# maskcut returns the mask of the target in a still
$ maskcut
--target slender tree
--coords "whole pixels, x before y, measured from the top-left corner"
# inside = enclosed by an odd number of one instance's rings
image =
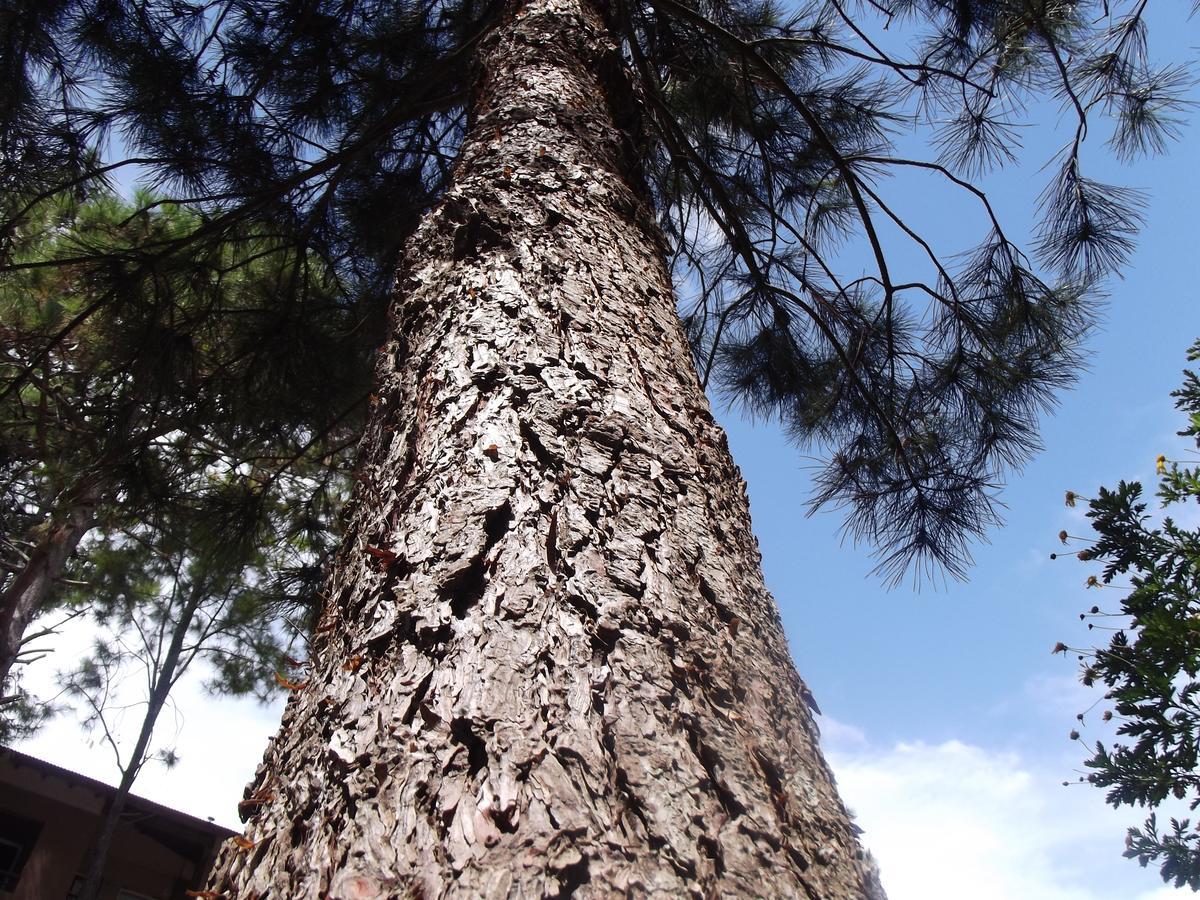
[[[166,707],[172,688],[187,670],[198,648],[185,653],[185,645],[207,593],[207,586],[203,578],[196,578],[191,585],[183,585],[178,573],[168,596],[155,611],[159,620],[148,629],[151,636],[136,653],[144,659],[149,689],[145,698],[145,711],[132,748],[124,756],[120,751],[113,728],[106,720],[114,675],[126,662],[127,653],[114,652],[110,646],[98,646],[94,657],[68,679],[67,688],[73,695],[84,698],[90,708],[88,722],[99,724],[114,754],[121,776],[115,791],[107,796],[101,809],[98,828],[82,867],[84,875],[78,895],[85,900],[94,900],[98,896],[112,841],[136,779],[144,766],[152,757],[151,741],[160,715]],[[144,639],[148,632],[139,626]],[[163,758],[171,759],[169,752]]]
[[[325,533],[314,536],[304,502],[315,494],[309,484],[292,484],[286,501],[275,502],[271,515],[246,517],[238,525],[228,522],[227,509],[244,505],[237,495],[247,487],[236,471],[229,478],[213,480],[201,502],[187,509],[175,509],[152,527],[142,523],[126,534],[108,535],[105,543],[90,550],[83,571],[88,586],[75,592],[101,627],[92,655],[64,677],[68,694],[83,704],[89,725],[101,727],[103,740],[111,747],[121,776],[117,789],[106,799],[83,871],[80,900],[98,897],[111,843],[138,775],[151,758],[174,759],[173,751],[155,752],[152,743],[161,713],[167,710],[175,685],[200,660],[215,674],[208,685],[213,692],[268,695],[287,681],[278,674],[311,623],[315,583],[301,591],[293,578],[281,592],[279,582],[284,573],[310,568],[319,560]],[[143,712],[131,747],[122,747],[115,719],[140,706]],[[129,696],[130,668],[145,672],[143,696]]]
[[[818,750],[809,695],[791,667],[777,613],[763,586],[741,482],[703,396],[710,380],[831,450],[815,499],[847,506],[852,533],[877,541],[886,574],[930,563],[961,571],[968,536],[991,524],[993,487],[1036,446],[1036,415],[1073,373],[1094,283],[1130,251],[1138,197],[1084,176],[1082,150],[1091,122],[1111,113],[1119,154],[1156,149],[1172,132],[1182,74],[1148,63],[1142,4],[918,2],[851,8],[833,0],[787,15],[770,4],[543,0],[484,3],[106,3],[30,16],[13,70],[24,93],[67,98],[17,128],[59,127],[84,138],[119,124],[144,168],[209,217],[201,230],[150,249],[155,257],[194,253],[250,220],[277,222],[281,240],[323,259],[359,310],[376,309],[399,261],[350,525],[329,579],[312,662],[244,803],[249,835],[224,852],[210,891],[241,896],[765,895],[857,898],[880,893]],[[1006,234],[971,175],[1007,160],[1022,100],[1044,89],[1066,97],[1077,125],[1046,192],[1038,242],[1043,274]],[[986,223],[977,249],[951,266],[894,208],[880,175],[915,171],[962,190]],[[929,29],[913,61],[898,59],[869,36],[875,14]],[[903,157],[891,140],[909,113],[944,122],[933,159]],[[838,274],[837,240],[850,231],[861,236],[870,264],[862,276]],[[928,257],[927,271],[903,272],[893,253],[896,233]],[[679,284],[696,277],[680,326],[668,260]],[[62,155],[84,182],[102,172]],[[90,111],[69,99],[89,78]],[[37,184],[17,160],[12,178]]]

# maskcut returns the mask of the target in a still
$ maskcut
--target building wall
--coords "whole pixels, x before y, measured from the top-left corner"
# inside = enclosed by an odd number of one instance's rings
[[[0,758],[0,811],[42,823],[41,831],[22,871],[15,893],[0,891],[0,898],[18,900],[66,900],[75,877],[80,874],[86,853],[97,828],[104,795],[96,788],[112,791],[83,778],[76,785],[52,771],[39,771],[34,765],[15,764],[7,754]],[[116,832],[105,873],[102,900],[116,900],[121,889],[157,900],[181,899],[187,889],[198,889],[205,873],[197,870],[207,863],[222,830],[184,815],[155,807],[145,813],[149,824],[185,836],[193,847],[198,844],[204,848],[201,864],[178,851],[122,822]],[[187,822],[198,827],[188,832]]]

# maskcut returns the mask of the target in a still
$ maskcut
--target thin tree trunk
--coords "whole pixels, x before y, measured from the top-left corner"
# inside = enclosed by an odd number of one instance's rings
[[[114,835],[135,781],[146,759],[149,746],[157,721],[180,671],[182,650],[192,621],[204,596],[204,580],[195,581],[173,629],[170,644],[154,676],[146,711],[135,745],[122,772],[122,778],[115,792],[106,799],[91,847],[91,851],[84,864],[84,881],[77,900],[96,900],[101,890],[103,875]]]
[[[350,531],[332,576],[310,676],[297,690],[244,802],[250,840],[225,845],[209,886],[237,898],[769,897],[844,900],[880,896],[819,750],[806,690],[793,669],[776,607],[764,586],[743,483],[700,387],[675,307],[663,250],[635,169],[637,150],[613,122],[631,101],[611,39],[587,0],[525,0],[481,44],[472,123],[457,166],[457,184],[419,229],[402,266]]]
[[[21,569],[13,574],[0,596],[0,686],[7,687],[11,670],[18,657],[28,625],[53,597],[68,561],[75,552],[81,540],[93,526],[97,507],[103,496],[103,486],[100,479],[87,474],[72,493],[64,512],[46,523],[39,538]]]

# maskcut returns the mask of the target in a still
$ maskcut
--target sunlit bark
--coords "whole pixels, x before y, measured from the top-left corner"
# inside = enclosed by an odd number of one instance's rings
[[[508,15],[480,47],[472,123],[452,189],[412,240],[399,277],[349,535],[331,578],[311,669],[297,688],[244,804],[247,840],[225,847],[209,887],[236,897],[804,897],[834,900],[880,896],[820,753],[805,689],[793,669],[775,605],[764,586],[742,480],[698,383],[677,314],[661,245],[635,169],[636,149],[614,123],[629,96],[604,24],[581,0],[529,0]]]

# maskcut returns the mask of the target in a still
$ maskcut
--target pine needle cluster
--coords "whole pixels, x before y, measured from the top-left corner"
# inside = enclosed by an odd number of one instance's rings
[[[629,135],[632,178],[644,181],[670,248],[701,379],[824,453],[812,503],[845,508],[849,534],[875,544],[884,576],[941,569],[960,576],[970,562],[969,543],[996,522],[996,490],[1037,447],[1037,420],[1076,372],[1102,280],[1128,260],[1139,219],[1141,196],[1085,176],[1082,150],[1091,132],[1108,120],[1110,148],[1122,159],[1162,150],[1178,131],[1189,74],[1151,62],[1142,3],[1008,0],[817,0],[787,7],[768,0],[607,0],[598,4],[614,41],[611,77],[624,85],[616,118]],[[29,389],[44,362],[78,339],[96,315],[185,271],[226,282],[265,264],[278,267],[278,293],[226,333],[228,392],[214,391],[205,415],[231,434],[269,431],[277,401],[295,403],[309,435],[334,431],[345,408],[317,402],[369,377],[371,352],[338,341],[378,342],[398,249],[449,182],[473,100],[472,47],[505,13],[500,0],[274,0],[8,1],[0,11],[0,63],[7,95],[0,107],[0,275],[8,279],[41,268],[89,272],[90,300],[29,341],[0,384],[5,398]],[[93,197],[127,173],[150,186],[135,215],[186,209],[187,227],[131,246],[93,243],[32,258],[17,248],[36,211],[64,196]],[[1049,96],[1070,111],[1072,136],[1052,164],[1030,250],[1009,234],[977,180],[1018,159],[1020,126],[1030,104]],[[930,177],[971,201],[984,223],[971,252],[955,255],[937,250],[884,188],[892,175]],[[154,319],[161,356],[138,363],[184,386],[199,363],[188,328]],[[927,261],[913,274],[898,262],[896,234]],[[308,328],[312,310],[342,319],[332,331]],[[847,266],[840,249],[857,242],[869,262]],[[910,35],[903,54],[885,36]],[[917,133],[928,153],[908,152]]]

